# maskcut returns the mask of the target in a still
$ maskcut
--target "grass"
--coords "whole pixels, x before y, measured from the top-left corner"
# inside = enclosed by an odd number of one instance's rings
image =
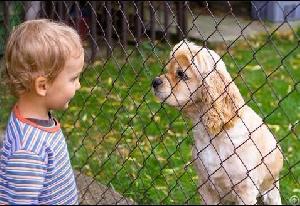
[[[120,193],[141,204],[199,204],[201,201],[196,190],[198,178],[191,163],[191,147],[193,143],[191,128],[191,122],[183,118],[179,112],[173,108],[158,103],[151,91],[151,80],[162,72],[170,50],[168,45],[160,43],[153,49],[149,43],[145,42],[138,49],[129,48],[126,54],[119,50],[113,52],[114,56],[108,60],[98,61],[86,69],[81,78],[82,87],[71,102],[68,110],[61,112],[56,112],[67,138],[71,161],[74,168],[113,188]],[[298,39],[293,35],[285,37],[276,34],[270,39],[263,35],[248,41],[243,41],[236,44],[227,51],[214,47],[223,58],[227,68],[248,104],[263,118],[277,138],[285,156],[284,168],[281,173],[280,186],[283,204],[289,204],[289,198],[296,194],[300,198],[300,188],[299,184],[300,170],[299,166],[300,154],[299,134],[300,102],[300,54],[298,46]],[[1,89],[0,126],[4,128],[8,117],[10,108],[14,101],[8,94],[7,90]]]

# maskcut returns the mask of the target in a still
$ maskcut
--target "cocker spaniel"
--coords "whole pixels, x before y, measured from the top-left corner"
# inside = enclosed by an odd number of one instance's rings
[[[262,197],[262,201],[266,204],[281,204],[281,199],[279,191],[279,173],[283,165],[283,158],[280,147],[272,134],[262,120],[245,102],[236,85],[227,71],[224,63],[218,54],[208,49],[183,40],[174,47],[170,54],[170,58],[167,64],[167,72],[154,79],[152,83],[154,93],[159,100],[179,109],[192,120],[194,126],[193,133],[195,143],[192,154],[200,181],[198,189],[203,202],[207,204],[225,204],[229,203],[242,204],[257,204],[257,197]]]

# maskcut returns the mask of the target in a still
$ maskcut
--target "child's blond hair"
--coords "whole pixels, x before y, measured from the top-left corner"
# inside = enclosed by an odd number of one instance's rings
[[[74,29],[62,23],[52,21],[45,19],[41,19],[39,20],[32,20],[24,22],[15,28],[8,39],[5,52],[5,61],[7,81],[8,85],[15,96],[18,96],[24,92],[30,91],[35,78],[39,76],[45,76],[51,82],[56,78],[63,68],[69,57],[79,57],[83,52],[82,43],[78,34]]]

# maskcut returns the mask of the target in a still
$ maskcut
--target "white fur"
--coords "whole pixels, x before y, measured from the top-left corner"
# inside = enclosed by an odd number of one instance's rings
[[[246,176],[247,172],[257,166],[257,162],[261,159],[262,155],[266,155],[276,147],[276,142],[272,135],[266,129],[266,141],[268,141],[268,148],[263,149],[254,143],[258,140],[255,139],[260,137],[255,135],[254,130],[262,126],[262,121],[251,108],[245,106],[242,117],[236,124],[236,126],[225,132],[215,137],[208,134],[203,124],[195,122],[197,125],[193,131],[194,134],[195,146],[193,153],[193,158],[196,159],[196,167],[201,179],[200,184],[209,176],[210,181],[209,186],[215,189],[215,195],[218,197],[213,201],[209,198],[206,200],[208,204],[217,204],[220,202],[219,198],[229,193],[221,202],[226,203],[231,202],[235,203],[256,204],[256,198],[259,193],[264,194],[266,191],[260,189],[260,186],[264,178],[268,173],[264,166],[260,166],[250,172],[249,177],[243,181],[242,181]],[[245,195],[243,201],[239,199],[239,196],[243,196],[243,194],[237,194],[232,188],[233,185],[238,183],[241,181],[247,185],[249,191],[244,193],[249,195]],[[266,195],[264,199],[266,203],[281,204],[280,196],[277,188],[274,188],[272,200]],[[204,191],[202,199],[203,197],[204,201],[207,195]],[[233,149],[239,147],[239,148],[235,153]],[[203,189],[199,188],[200,195]],[[223,166],[220,170],[221,161]],[[223,182],[219,184],[221,178]],[[254,133],[250,135],[249,131]],[[279,187],[279,183],[277,183],[278,189]],[[261,152],[258,151],[259,148]]]
[[[214,51],[201,47],[185,40],[175,45],[170,55],[171,61],[167,66],[168,72],[160,77],[163,83],[158,87],[154,89],[156,96],[161,100],[173,106],[179,107],[193,122],[195,126],[193,130],[195,145],[193,149],[193,157],[199,177],[199,192],[204,203],[209,204],[229,203],[242,204],[255,204],[259,195],[263,195],[264,204],[281,204],[278,178],[283,162],[281,151],[274,137],[262,120],[251,108],[246,105],[237,87],[227,71],[224,63]],[[180,66],[190,77],[188,81],[178,80],[174,71]]]

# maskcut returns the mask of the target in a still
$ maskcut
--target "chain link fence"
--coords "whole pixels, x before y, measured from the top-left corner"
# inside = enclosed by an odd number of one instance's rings
[[[299,166],[300,132],[299,120],[300,116],[300,61],[299,40],[300,30],[295,26],[300,15],[300,2],[287,4],[276,2],[243,2],[135,1],[19,1],[13,2],[1,1],[0,54],[4,55],[4,46],[8,34],[15,26],[28,19],[48,18],[71,25],[79,32],[85,47],[85,69],[81,77],[81,87],[66,111],[56,112],[67,140],[72,164],[76,172],[77,181],[82,174],[89,178],[77,183],[81,193],[81,203],[100,204],[104,203],[111,204],[193,204],[206,203],[197,190],[202,186],[198,183],[201,178],[193,165],[195,161],[192,155],[192,148],[195,144],[193,130],[196,126],[189,120],[183,117],[181,112],[163,103],[159,103],[152,92],[152,79],[164,73],[171,49],[175,44],[184,39],[191,39],[199,45],[215,50],[225,63],[228,71],[239,88],[246,103],[258,113],[275,137],[282,150],[284,165],[279,177],[281,198],[283,204],[299,204],[300,192],[300,170]],[[1,128],[4,129],[12,105],[14,100],[2,85],[1,92]],[[271,8],[278,9],[274,15],[270,15]],[[114,190],[121,195],[113,195]],[[108,201],[107,194],[112,194]],[[230,193],[234,192],[233,184]],[[275,18],[278,22],[272,23]]]

